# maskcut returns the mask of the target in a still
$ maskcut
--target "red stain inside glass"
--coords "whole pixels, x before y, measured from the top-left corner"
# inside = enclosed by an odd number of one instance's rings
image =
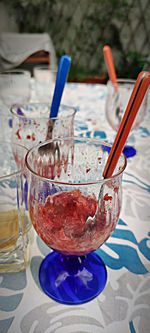
[[[104,200],[107,201],[112,200],[112,196],[109,196],[107,192],[104,197]]]
[[[87,173],[92,169],[88,168],[86,169],[86,173]]]
[[[32,133],[32,141],[35,141],[35,135],[36,134]]]
[[[21,139],[20,133],[19,132],[19,128],[16,133],[16,134],[19,140],[20,139]]]

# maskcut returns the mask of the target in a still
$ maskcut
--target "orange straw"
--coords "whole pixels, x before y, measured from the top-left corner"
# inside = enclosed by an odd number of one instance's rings
[[[104,169],[103,176],[104,178],[108,178],[111,177],[115,168],[122,151],[130,131],[134,120],[141,104],[145,94],[147,90],[150,83],[150,73],[148,72],[141,72],[138,76],[133,90],[129,101],[125,112],[123,117],[118,131],[115,140],[113,144],[107,161]]]
[[[114,64],[111,50],[110,46],[106,45],[105,47],[104,45],[103,51],[104,57],[108,72],[109,76],[109,77],[111,81],[114,85],[114,87],[117,93],[118,93],[118,91],[117,78]]]

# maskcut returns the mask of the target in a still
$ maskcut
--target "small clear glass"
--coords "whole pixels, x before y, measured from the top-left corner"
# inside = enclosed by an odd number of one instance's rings
[[[34,145],[39,143],[45,141],[48,135],[48,139],[57,137],[74,136],[74,118],[77,110],[73,107],[62,105],[60,105],[58,113],[58,117],[49,119],[49,115],[51,106],[49,103],[28,103],[21,105],[17,104],[11,107],[11,111],[13,124],[12,133],[12,142],[21,144],[29,149]]]
[[[52,69],[48,66],[45,65],[41,66],[34,67],[33,72],[35,80],[35,87],[36,97],[39,102],[45,102],[49,103],[52,99],[52,98],[54,91],[57,73],[57,69]]]
[[[17,69],[13,69],[15,70],[12,70],[0,72],[0,96],[1,102],[8,106],[9,106],[16,103],[25,103],[29,101],[30,99],[30,84],[31,74],[29,71],[25,70]]]
[[[109,80],[107,84],[107,88],[106,109],[106,116],[108,121],[112,128],[116,131],[118,131],[120,124],[120,122],[126,109],[128,103],[135,84],[135,80],[123,79],[119,79],[117,80],[118,92],[118,96],[116,99],[116,92],[114,86],[114,84]],[[147,107],[147,94],[146,94],[142,103],[140,107],[139,111],[135,120],[132,127],[132,130],[136,129],[142,121],[143,120],[146,113]],[[117,111],[116,109],[118,105],[120,109],[120,117],[118,117]]]
[[[27,200],[28,190],[27,171],[25,168],[24,158],[27,150],[24,146],[13,144],[13,152],[10,142],[5,142],[3,139],[0,144],[0,272],[14,272],[21,271],[25,269],[29,263],[30,257],[30,234],[31,224],[29,215],[28,210],[28,205]],[[17,150],[17,164],[14,157],[16,153]]]
[[[119,128],[120,124],[128,103],[133,90],[135,84],[135,80],[125,79],[118,79],[117,82],[117,88],[115,90],[115,85],[109,80],[107,83],[107,87],[106,108],[105,106],[106,117],[111,127],[117,132]],[[144,118],[147,110],[148,98],[148,94],[146,94],[140,107],[137,115],[131,129],[132,131],[136,129],[140,125]],[[127,157],[131,157],[135,155],[136,153],[136,149],[132,146],[126,145],[124,148],[124,152],[126,156]],[[116,92],[117,90],[118,88],[118,92]]]

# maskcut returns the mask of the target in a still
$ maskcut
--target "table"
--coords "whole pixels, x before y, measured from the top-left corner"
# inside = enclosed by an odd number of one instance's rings
[[[32,229],[31,254],[31,261],[29,266],[26,271],[18,273],[0,274],[0,333],[84,333],[146,333],[150,332],[150,158],[150,100],[145,118],[137,130],[130,135],[130,143],[135,145],[137,152],[135,156],[129,159],[123,178],[123,203],[118,225],[110,238],[97,252],[105,262],[108,274],[108,278],[106,286],[102,293],[95,299],[82,305],[72,306],[64,305],[57,303],[44,294],[39,285],[38,276],[39,265],[49,250],[42,242]],[[91,137],[98,137],[111,143],[116,135],[107,122],[104,111],[107,89],[104,85],[98,85],[68,83],[65,88],[62,103],[77,106],[77,113],[75,119],[75,134]]]

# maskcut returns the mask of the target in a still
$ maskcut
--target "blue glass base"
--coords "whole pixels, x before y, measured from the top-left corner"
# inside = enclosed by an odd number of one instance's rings
[[[126,145],[123,150],[123,152],[127,158],[131,157],[135,155],[136,155],[136,149],[134,147],[127,145]]]
[[[123,150],[123,152],[127,158],[131,157],[135,155],[136,155],[136,149],[134,147],[127,145],[126,145]],[[110,152],[111,148],[112,147],[102,146],[104,151],[106,151]]]
[[[104,288],[106,284],[107,278],[107,273],[106,268],[103,262],[99,256],[94,252],[90,253],[85,256],[64,256],[54,251],[47,256],[46,256],[42,263],[40,267],[39,276],[40,283],[43,290],[47,295],[56,301],[60,303],[74,305],[78,304],[82,304],[91,300],[101,293]]]

